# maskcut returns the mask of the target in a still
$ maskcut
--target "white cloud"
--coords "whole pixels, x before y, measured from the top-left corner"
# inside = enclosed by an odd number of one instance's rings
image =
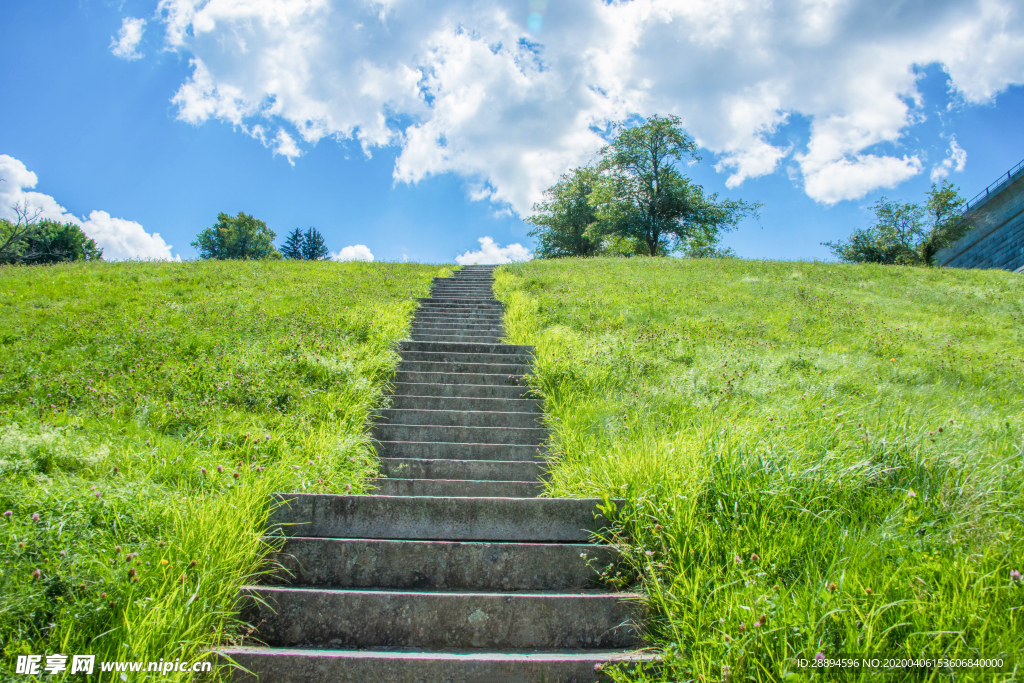
[[[0,184],[0,217],[16,221],[15,205],[27,205],[33,215],[40,219],[47,219],[59,222],[71,222],[80,226],[85,234],[96,241],[97,245],[103,249],[103,259],[110,261],[133,259],[150,260],[180,260],[180,256],[171,257],[171,248],[158,233],[149,233],[137,222],[113,217],[105,211],[92,211],[87,218],[79,218],[70,213],[51,196],[30,190],[38,184],[38,177],[19,160],[7,155],[0,155],[0,177],[5,181]]]
[[[928,3],[834,0],[563,0],[546,8],[542,32],[529,32],[529,5],[521,0],[356,3],[339,0],[159,0],[167,45],[190,56],[193,72],[174,97],[180,118],[197,125],[211,119],[226,120],[293,162],[305,148],[326,137],[356,140],[368,155],[378,146],[398,145],[394,180],[411,184],[435,174],[456,173],[466,179],[467,196],[524,214],[561,172],[594,158],[608,123],[634,114],[675,113],[703,147],[717,154],[716,170],[729,173],[728,187],[773,172],[789,156],[809,196],[825,204],[858,197],[922,172],[920,150],[904,148],[911,128],[923,119],[918,81],[921,65],[942,65],[957,96],[967,103],[985,103],[1010,85],[1024,83],[1024,6],[1017,0],[934,0]],[[796,148],[776,135],[798,116],[811,124],[807,147]]]
[[[331,254],[331,260],[338,261],[351,261],[355,260],[362,261],[374,261],[374,256],[369,248],[365,245],[360,245],[355,245],[343,247],[339,252]]]
[[[937,182],[942,179],[947,177],[951,171],[961,172],[965,169],[967,158],[967,153],[956,141],[955,137],[951,137],[948,155],[941,163],[933,167],[930,176],[932,182]]]
[[[515,261],[526,261],[532,259],[532,254],[528,249],[517,243],[502,247],[495,243],[491,237],[486,236],[478,239],[481,245],[480,249],[476,251],[469,251],[455,257],[456,262],[461,265],[474,265],[479,264],[484,265],[503,264]]]
[[[130,61],[142,58],[143,54],[138,51],[138,46],[142,39],[146,20],[141,18],[124,17],[117,38],[112,37],[110,47],[112,52],[116,57]]]

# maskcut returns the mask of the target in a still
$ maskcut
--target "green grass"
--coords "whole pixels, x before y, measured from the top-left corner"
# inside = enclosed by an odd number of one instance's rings
[[[238,586],[265,568],[268,546],[258,539],[266,523],[270,491],[358,492],[375,467],[365,432],[366,419],[398,360],[391,343],[404,336],[416,296],[426,296],[436,265],[266,262],[195,262],[180,264],[132,263],[0,268],[0,507],[13,513],[0,519],[0,679],[12,674],[17,653],[97,654],[100,660],[198,659],[212,646],[236,641],[242,633],[233,616]]]
[[[543,395],[552,435],[550,495],[620,497],[628,501],[610,536],[623,550],[628,562],[611,583],[644,594],[650,643],[665,656],[661,672],[617,672],[617,680],[698,681],[834,680],[841,675],[797,666],[796,659],[822,655],[986,657],[1004,659],[1001,671],[961,668],[955,681],[1021,680],[1024,588],[1010,571],[1024,571],[1024,393],[1024,277],[1007,273],[825,264],[635,258],[541,261],[503,267],[497,274],[499,298],[507,302],[509,341],[537,345],[536,388]],[[918,674],[876,668],[844,672],[842,680],[952,680],[948,667]]]

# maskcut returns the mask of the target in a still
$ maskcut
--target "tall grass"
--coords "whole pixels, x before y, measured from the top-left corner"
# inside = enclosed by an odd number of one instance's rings
[[[100,660],[194,660],[219,644],[236,641],[245,633],[234,617],[238,587],[264,570],[268,546],[261,541],[271,491],[359,492],[376,465],[364,434],[367,414],[377,403],[398,358],[391,345],[405,334],[415,297],[426,295],[437,266],[398,264],[259,262],[173,264],[123,263],[0,268],[0,510],[12,513],[0,519],[0,679],[13,674],[16,654],[96,654]]]
[[[650,643],[664,655],[660,670],[615,674],[618,680],[687,681],[936,680],[1008,681],[1021,679],[1024,591],[1017,571],[1024,571],[1024,394],[1024,279],[1009,273],[822,264],[638,258],[542,261],[502,267],[496,275],[498,296],[506,302],[509,341],[537,345],[536,388],[543,397],[552,434],[549,495],[622,497],[628,501],[611,534],[628,561],[611,583],[645,595]],[[819,656],[1002,658],[999,670],[964,667],[817,669],[799,664]]]

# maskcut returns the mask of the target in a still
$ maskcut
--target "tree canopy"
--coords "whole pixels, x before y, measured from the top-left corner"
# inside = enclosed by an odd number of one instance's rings
[[[545,191],[543,201],[534,205],[533,209],[536,213],[525,220],[537,226],[527,234],[537,239],[536,255],[541,258],[553,258],[571,256],[592,256],[601,249],[603,238],[598,221],[597,209],[591,202],[591,196],[601,182],[599,170],[588,167],[580,167],[562,175],[556,184]]]
[[[940,185],[932,184],[923,206],[916,203],[901,203],[882,196],[873,206],[875,218],[873,225],[867,228],[854,230],[848,241],[824,242],[841,261],[853,263],[873,263],[907,265],[932,265],[937,251],[953,243],[970,229],[969,225],[961,220],[964,201],[959,194],[958,187],[944,180]]]
[[[288,235],[284,244],[281,249],[282,256],[287,259],[298,260],[322,260],[330,257],[330,252],[321,233],[315,227],[311,227],[304,233],[297,227]]]
[[[676,164],[699,159],[694,141],[682,130],[680,118],[653,116],[637,126],[617,125],[614,139],[600,151],[601,161],[594,166],[573,169],[545,192],[545,200],[534,206],[535,214],[526,219],[537,227],[529,233],[539,241],[535,254],[540,257],[587,256],[600,253],[620,255],[641,254],[655,256],[676,252],[695,257],[718,256],[729,253],[718,248],[722,233],[734,229],[743,217],[756,214],[759,204],[750,204],[740,200],[719,200],[717,194],[706,194],[703,188],[681,173]]]
[[[219,212],[217,224],[201,232],[191,244],[199,251],[200,258],[220,260],[241,260],[278,259],[282,257],[272,243],[277,234],[267,227],[266,223],[242,212],[235,217]]]
[[[74,223],[60,223],[44,219],[39,221],[26,222],[22,219],[15,223],[0,219],[0,263],[13,264],[43,264],[70,261],[95,261],[102,260],[102,250]]]

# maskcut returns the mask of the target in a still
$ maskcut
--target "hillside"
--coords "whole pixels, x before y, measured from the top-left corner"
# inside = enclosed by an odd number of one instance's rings
[[[18,653],[92,653],[109,660],[195,659],[201,648],[236,638],[231,613],[239,584],[255,571],[269,549],[258,541],[270,490],[359,491],[376,466],[366,445],[365,422],[398,358],[390,344],[405,334],[415,297],[424,295],[438,267],[408,264],[259,262],[97,263],[0,269],[0,511],[12,511],[0,521],[0,641],[6,668]]]
[[[1024,279],[1009,273],[826,264],[636,258],[538,261],[501,268],[496,290],[509,307],[506,320],[511,342],[537,344],[537,379],[553,434],[552,495],[622,496],[629,503],[619,522],[618,539],[631,554],[633,571],[609,578],[623,586],[638,586],[649,596],[651,638],[665,650],[667,669],[657,680],[805,680],[794,659],[841,655],[1003,657],[1003,671],[961,669],[956,680],[1009,680],[1019,661],[1024,593],[1017,571],[1024,570],[1022,439],[1024,432]],[[907,680],[908,672],[876,669],[857,672],[842,680]]]

